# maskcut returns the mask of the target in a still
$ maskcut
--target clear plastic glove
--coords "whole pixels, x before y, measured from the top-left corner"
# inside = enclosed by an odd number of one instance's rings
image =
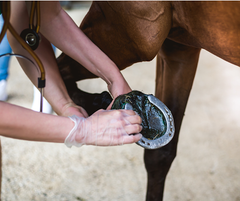
[[[85,144],[87,145],[106,146],[112,146],[119,145],[128,144],[136,142],[140,140],[142,135],[138,133],[142,130],[141,123],[141,118],[134,111],[130,110],[99,110],[89,117],[88,118],[80,117],[76,116],[76,115],[69,117],[75,124],[75,125],[66,138],[64,143],[68,147],[75,146],[79,147]],[[135,135],[129,135],[133,133]]]

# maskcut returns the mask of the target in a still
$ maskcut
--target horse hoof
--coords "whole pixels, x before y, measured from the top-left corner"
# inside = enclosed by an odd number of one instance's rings
[[[170,142],[174,135],[175,130],[173,117],[170,110],[168,109],[166,105],[162,103],[159,99],[152,95],[148,95],[138,91],[133,91],[127,94],[122,95],[116,98],[112,106],[112,109],[126,109],[133,110],[141,116],[142,120],[142,126],[143,128],[141,132],[143,136],[137,143],[139,145],[147,149],[156,149],[166,145]]]

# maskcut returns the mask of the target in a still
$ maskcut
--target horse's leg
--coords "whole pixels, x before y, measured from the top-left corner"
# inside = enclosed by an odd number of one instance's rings
[[[112,98],[109,93],[105,91],[99,94],[93,94],[85,92],[81,90],[77,87],[76,81],[81,80],[88,78],[92,78],[96,77],[96,76],[87,70],[77,62],[68,56],[64,54],[61,55],[61,56],[57,58],[58,66],[62,77],[68,91],[69,95],[74,102],[85,109],[89,115],[93,114],[96,111],[100,109],[106,109],[109,104],[111,103],[112,99]]]
[[[156,95],[156,96],[168,106],[173,115],[175,123],[175,135],[171,142],[167,145],[159,149],[153,150],[145,150],[144,158],[148,176],[148,184],[146,200],[151,201],[159,201],[163,199],[164,184],[165,182],[166,176],[175,157],[176,153],[179,132],[182,120],[187,102],[194,78],[198,61],[200,50],[195,48],[182,45],[166,39],[162,46],[162,47],[158,54],[157,61]]]

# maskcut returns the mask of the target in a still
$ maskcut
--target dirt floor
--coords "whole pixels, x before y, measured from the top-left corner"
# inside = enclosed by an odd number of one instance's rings
[[[240,136],[240,92],[240,68],[226,62],[205,51],[202,51],[196,76],[182,126],[177,156],[167,177],[164,201],[240,201],[240,158],[239,154]],[[135,144],[109,148],[86,146],[79,148],[68,148],[62,144],[31,142],[9,139],[2,137],[3,163],[2,201],[110,201],[144,201],[146,190],[146,173],[143,161],[143,148]],[[32,85],[17,63],[15,58],[11,59],[10,74],[8,82],[9,103],[20,105],[27,108],[31,108],[33,92]],[[124,75],[132,88],[147,93],[154,93],[155,69],[155,60],[149,62],[139,63],[123,71]],[[107,89],[105,83],[99,79],[79,82],[82,89],[92,92],[100,92]],[[69,13],[78,25],[87,11],[84,7],[71,10]]]

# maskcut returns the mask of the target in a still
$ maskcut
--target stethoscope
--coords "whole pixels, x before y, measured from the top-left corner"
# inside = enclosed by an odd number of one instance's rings
[[[29,28],[22,31],[20,35],[23,40],[30,46],[32,50],[36,50],[39,45],[40,41],[40,35],[37,33],[39,33],[40,25],[40,4],[39,0],[38,2],[33,1],[31,5],[30,17],[29,24]],[[34,23],[34,18],[36,15],[36,24],[34,27],[33,21]]]
[[[20,35],[20,37],[10,23],[9,21],[10,17],[10,2],[8,1],[6,2],[2,1],[4,2],[0,2],[0,6],[2,13],[4,21],[4,23],[1,34],[0,35],[0,42],[1,42],[7,30],[7,28],[16,39],[28,52],[33,58],[36,61],[34,62],[30,59],[22,55],[16,54],[12,54],[8,53],[3,55],[0,55],[0,57],[7,56],[14,56],[23,58],[29,61],[40,70],[40,76],[38,79],[38,87],[40,90],[41,95],[40,102],[40,112],[42,112],[43,104],[43,89],[45,86],[45,70],[41,61],[35,53],[34,50],[36,50],[39,45],[40,41],[39,28],[40,30],[40,2],[38,1],[32,1],[31,6],[29,25],[29,28],[22,31]],[[36,17],[36,25],[33,24],[35,15]]]

